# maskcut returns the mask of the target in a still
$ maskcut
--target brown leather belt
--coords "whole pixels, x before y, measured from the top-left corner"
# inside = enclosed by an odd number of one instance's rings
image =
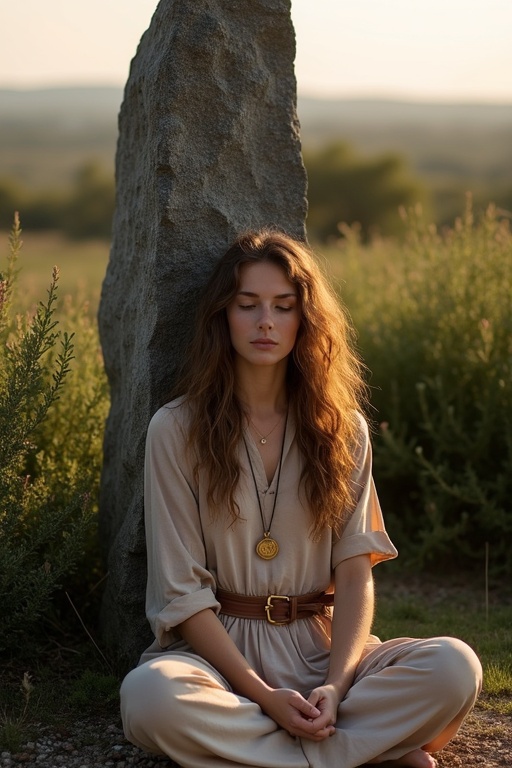
[[[289,624],[297,619],[307,618],[317,614],[326,614],[326,607],[333,605],[334,595],[323,592],[317,592],[295,596],[278,595],[274,594],[267,596],[247,596],[234,593],[218,588],[215,595],[221,606],[221,613],[234,617],[252,619],[265,620],[272,624],[283,625]]]

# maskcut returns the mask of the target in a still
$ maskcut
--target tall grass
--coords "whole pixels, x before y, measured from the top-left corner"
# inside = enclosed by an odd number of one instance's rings
[[[0,649],[14,649],[22,637],[38,628],[36,637],[41,638],[45,621],[55,618],[55,597],[65,585],[68,590],[88,588],[99,570],[94,524],[97,507],[102,435],[108,400],[106,383],[95,323],[85,305],[78,305],[71,297],[58,302],[59,270],[55,266],[49,275],[47,291],[35,303],[17,292],[17,262],[21,249],[21,231],[17,220],[11,235],[10,250],[0,281],[0,501],[0,596],[2,607],[2,620],[0,628]]]
[[[503,586],[492,593],[490,611],[486,616],[484,582],[474,579],[449,577],[445,578],[438,574],[426,579],[420,575],[403,579],[396,573],[389,573],[388,563],[378,567],[375,575],[377,588],[377,606],[375,623],[373,631],[383,640],[398,637],[416,637],[455,636],[467,642],[477,653],[482,663],[484,674],[484,693],[489,697],[505,697],[499,708],[512,714],[512,640],[510,634],[512,619],[512,601]],[[496,700],[484,704],[495,705]]]
[[[512,572],[512,553],[508,544],[512,533],[512,404],[511,400],[512,322],[512,239],[508,220],[492,208],[475,223],[470,206],[452,229],[441,232],[425,223],[419,213],[407,213],[408,233],[405,242],[377,241],[363,246],[355,229],[344,229],[344,239],[326,253],[354,320],[363,357],[370,370],[375,424],[375,473],[388,527],[401,552],[401,562],[418,567],[483,571],[487,542],[492,575],[502,577]],[[57,235],[29,236],[17,282],[19,290],[12,300],[31,314],[45,288],[53,258],[61,264],[66,295],[54,305],[60,325],[73,336],[74,355],[63,391],[32,435],[20,477],[44,483],[48,497],[60,505],[84,481],[95,518],[101,459],[102,430],[108,407],[108,394],[99,345],[95,313],[108,253],[107,242],[71,244]],[[82,545],[88,554],[79,576],[67,575],[65,583],[78,602],[102,576],[93,527]],[[55,350],[48,350],[44,358],[49,371],[56,360]],[[47,605],[50,613],[55,607],[55,598]]]
[[[378,604],[375,631],[382,636],[454,634],[473,644],[484,664],[486,693],[483,704],[509,712],[512,687],[511,605],[500,598],[509,582],[501,579],[486,611],[484,583],[484,552],[486,540],[496,576],[510,573],[511,492],[511,345],[512,245],[508,222],[492,209],[475,224],[470,208],[451,230],[439,232],[424,223],[418,214],[409,214],[407,242],[378,241],[362,246],[356,229],[346,230],[342,243],[326,253],[358,330],[361,352],[372,373],[374,419],[379,426],[375,438],[375,471],[388,526],[401,551],[401,561],[438,572],[456,565],[461,568],[462,581],[481,564],[480,590],[475,590],[473,580],[457,589],[452,576],[445,588],[430,577],[417,587],[409,580],[403,585],[392,575],[378,573]],[[94,633],[96,584],[102,579],[95,529],[103,426],[108,406],[108,391],[102,363],[95,314],[108,254],[108,243],[71,243],[56,234],[35,237],[29,233],[20,259],[9,332],[15,334],[20,327],[17,312],[30,321],[49,285],[53,263],[61,267],[60,289],[65,295],[53,305],[59,329],[73,335],[74,357],[60,395],[31,436],[14,484],[20,493],[39,485],[49,511],[62,509],[87,488],[88,522],[80,535],[75,555],[41,603],[30,647],[31,661],[27,668],[36,671],[36,695],[20,695],[17,666],[12,669],[13,684],[0,691],[0,741],[5,747],[20,739],[20,723],[50,716],[59,720],[71,700],[98,707],[90,690],[109,691],[108,700],[115,698],[117,680],[107,679],[102,665],[97,679],[89,677],[80,656],[69,655],[60,680],[56,681],[54,668],[39,662],[33,651],[45,635],[60,633],[67,590],[82,615],[89,604],[89,626]],[[66,523],[35,552],[34,578],[44,579],[52,562],[52,547],[67,537]],[[37,532],[42,510],[26,494],[21,528],[15,545],[23,545],[24,526]],[[41,359],[50,378],[58,351],[52,346]],[[31,625],[21,614],[13,637],[26,637]],[[2,710],[12,707],[17,719],[3,722],[12,731],[2,734]],[[12,550],[12,541],[2,540],[2,509],[0,513],[0,549]],[[7,595],[12,581],[7,576],[2,587]]]
[[[109,252],[109,242],[104,240],[71,241],[59,232],[35,232],[29,231],[23,233],[23,247],[18,264],[19,272],[16,280],[18,307],[23,310],[44,296],[53,266],[58,265],[60,273],[59,290],[61,297],[72,297],[75,304],[82,305],[88,304],[88,315],[93,321],[98,305],[101,285],[106,269]],[[0,232],[0,253],[7,253],[9,246],[9,232]]]
[[[403,244],[382,241],[363,248],[355,230],[345,230],[345,240],[329,254],[357,329],[361,353],[371,372],[370,382],[378,431],[375,440],[375,471],[389,526],[404,555],[418,566],[483,568],[486,542],[489,546],[491,573],[511,575],[512,571],[512,333],[512,237],[508,220],[492,207],[475,223],[470,204],[452,229],[441,232],[425,223],[418,212],[408,214],[408,237]]]

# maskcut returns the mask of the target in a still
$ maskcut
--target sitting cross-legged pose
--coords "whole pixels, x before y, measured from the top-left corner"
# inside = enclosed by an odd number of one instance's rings
[[[387,535],[373,482],[368,428],[362,414],[366,392],[347,317],[305,244],[273,229],[241,234],[217,264],[205,290],[184,374],[173,398],[152,417],[147,436],[145,472],[145,513],[148,563],[147,616],[156,639],[122,683],[121,695],[122,718],[127,739],[145,750],[169,756],[185,768],[242,767],[277,768],[345,768],[388,761],[414,768],[433,768],[432,755],[452,738],[475,702],[481,686],[481,666],[473,651],[462,641],[448,637],[381,641],[370,633],[373,615],[372,566],[397,554]]]

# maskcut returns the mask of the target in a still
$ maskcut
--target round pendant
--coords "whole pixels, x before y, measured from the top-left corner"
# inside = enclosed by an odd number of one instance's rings
[[[267,439],[266,438],[262,438],[260,441],[260,443],[264,445],[265,444],[267,443]]]
[[[277,542],[266,533],[263,539],[258,542],[256,546],[256,554],[263,559],[269,560],[275,558],[279,551],[279,546]]]

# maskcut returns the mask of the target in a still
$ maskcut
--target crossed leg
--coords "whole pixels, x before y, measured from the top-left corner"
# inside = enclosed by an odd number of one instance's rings
[[[121,692],[123,722],[127,738],[145,750],[168,755],[185,768],[246,768],[252,766],[264,768],[354,768],[365,763],[386,763],[413,768],[434,768],[436,762],[429,753],[441,749],[456,732],[478,695],[481,679],[481,669],[477,657],[466,644],[451,638],[435,638],[427,640],[392,640],[377,646],[360,663],[353,686],[340,706],[335,736],[322,742],[294,739],[263,713],[257,704],[234,694],[225,680],[207,663],[193,654],[165,654],[136,668],[124,680]]]

